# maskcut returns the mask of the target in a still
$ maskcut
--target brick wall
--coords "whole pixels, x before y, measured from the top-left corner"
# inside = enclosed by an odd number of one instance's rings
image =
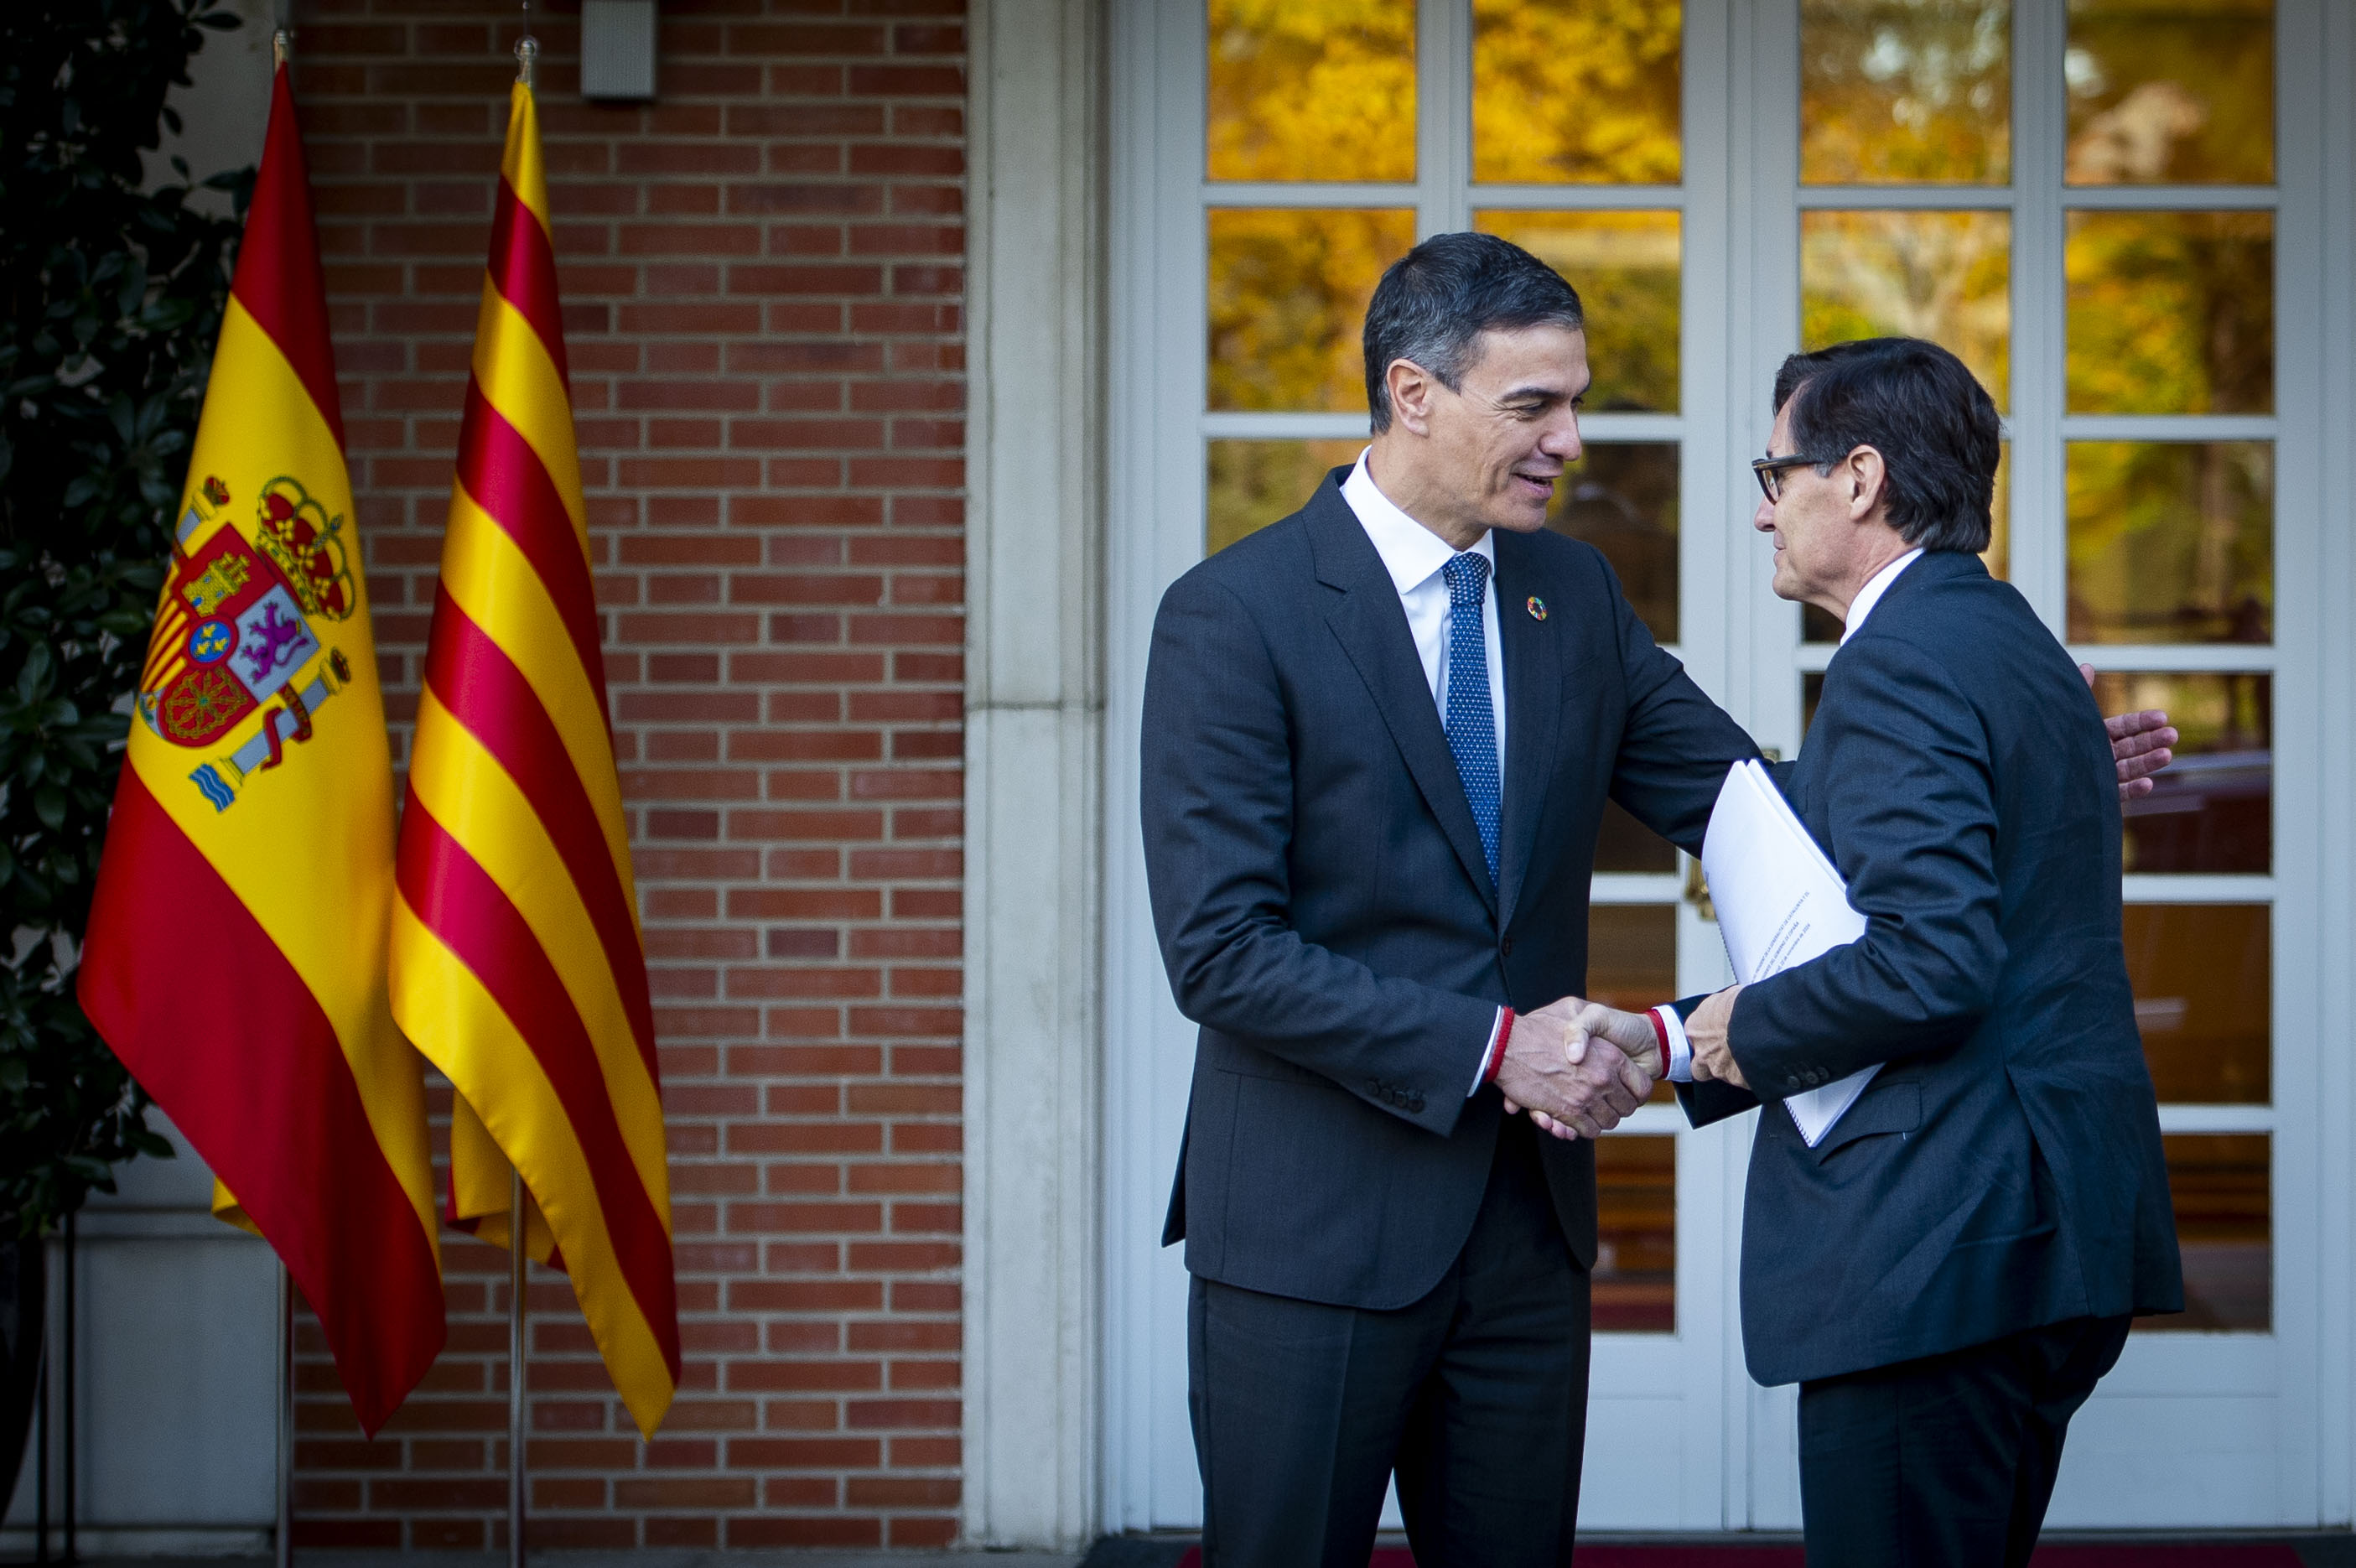
[[[536,1546],[934,1545],[953,1538],[958,1491],[963,49],[960,0],[662,0],[660,102],[647,107],[587,107],[576,95],[577,5],[539,6],[546,154],[610,682],[656,1000],[670,1147],[686,1384],[659,1437],[643,1445],[607,1382],[563,1281],[535,1270],[530,1409],[533,1537]],[[377,626],[396,722],[412,713],[487,237],[519,7],[465,0],[298,0],[295,84],[305,124]],[[297,1537],[304,1544],[479,1548],[504,1542],[505,1255],[454,1236],[444,1240],[452,1348],[383,1437],[361,1441],[315,1332],[305,1338]]]

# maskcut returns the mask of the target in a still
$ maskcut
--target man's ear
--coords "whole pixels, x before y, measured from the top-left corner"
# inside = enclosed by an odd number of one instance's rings
[[[1887,481],[1886,461],[1878,450],[1869,446],[1860,446],[1852,450],[1843,464],[1843,472],[1850,487],[1849,513],[1852,522],[1862,522],[1874,515],[1883,500]]]
[[[1386,371],[1386,384],[1394,422],[1419,435],[1429,435],[1432,402],[1438,379],[1412,361],[1402,358],[1391,361]]]

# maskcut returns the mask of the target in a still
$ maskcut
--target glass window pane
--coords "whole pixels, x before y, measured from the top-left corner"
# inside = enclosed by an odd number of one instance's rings
[[[1593,1329],[1604,1332],[1676,1332],[1676,1140],[1673,1136],[1613,1134],[1595,1142],[1598,1190],[1598,1253],[1591,1279]]]
[[[1208,215],[1208,405],[1215,410],[1365,412],[1366,405],[1360,344],[1365,310],[1382,272],[1413,245],[1415,220],[1412,210],[1214,209]]]
[[[2268,442],[2175,443],[2072,442],[2067,446],[2068,629],[2073,642],[2265,643],[2272,635],[2273,445]]]
[[[2006,184],[2009,174],[2010,5],[1997,0],[1802,0],[1802,179],[1808,184],[1893,183]]]
[[[1614,905],[1590,904],[1586,998],[1627,1011],[1640,1011],[1676,998],[1676,905]],[[1655,1087],[1653,1102],[1673,1103],[1674,1091],[1665,1080]]]
[[[2066,71],[2069,102],[2067,178],[2073,184],[2162,183],[2271,183],[2274,177],[2274,34],[2272,0],[2071,0]]]
[[[1218,439],[1208,441],[1205,554],[1214,553],[1248,534],[1301,508],[1332,468],[1354,464],[1366,444],[1361,437],[1344,440],[1280,440]]]
[[[2134,905],[2124,909],[2124,942],[2138,1026],[2158,1097],[2163,1102],[2203,1104],[2270,1102],[2270,905]]]
[[[2274,409],[2274,216],[2270,211],[2074,212],[2068,213],[2066,350],[2068,406],[2075,413],[2267,413]]]
[[[2272,1276],[2269,1135],[2170,1134],[2163,1137],[2182,1262],[2186,1310],[2183,1314],[2136,1318],[2133,1327],[2139,1332],[2199,1331],[2268,1331],[2271,1327]]]
[[[1585,405],[1591,410],[1676,412],[1679,384],[1681,214],[1675,211],[1540,212],[1493,210],[1475,213],[1476,228],[1505,237],[1545,261],[1575,286],[1585,307],[1590,365],[1594,378]]]
[[[1408,181],[1416,177],[1416,0],[1325,0],[1309,6],[1289,0],[1208,0],[1207,158],[1209,177],[1219,180]]]
[[[1485,183],[1677,184],[1681,177],[1681,6],[1673,0],[1634,5],[1626,0],[1473,0],[1473,178]]]
[[[1811,350],[1845,340],[1880,336],[1909,336],[1932,339],[1955,353],[1987,389],[2000,411],[2008,406],[2010,214],[1987,211],[1817,211],[1802,214],[1803,339]]]
[[[2172,765],[2155,778],[2152,793],[2125,804],[2125,868],[2128,873],[2265,875],[2271,871],[2271,674],[2106,672],[2096,677],[2096,701],[2105,714],[2164,708],[2180,735]]]
[[[1593,870],[1599,873],[1674,873],[1678,869],[1676,848],[1643,824],[1615,802],[1607,800],[1600,827]]]
[[[1611,564],[1625,595],[1657,643],[1675,644],[1678,631],[1678,446],[1671,443],[1597,443],[1586,445],[1583,455],[1558,483],[1547,519],[1548,528],[1597,547]]]

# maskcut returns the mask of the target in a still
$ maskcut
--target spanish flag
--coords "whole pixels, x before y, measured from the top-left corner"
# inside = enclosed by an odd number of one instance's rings
[[[642,1432],[652,1435],[680,1380],[664,1128],[650,1005],[607,708],[534,98],[520,81],[515,84],[400,838],[391,971],[394,1015],[455,1089],[448,1218],[507,1246],[511,1169],[529,1192],[527,1251],[566,1270],[614,1382]]]
[[[305,164],[284,65],[277,70],[266,143],[194,448],[103,854],[77,990],[85,1013],[216,1174],[215,1211],[267,1239],[317,1315],[362,1427],[376,1432],[423,1377],[445,1341],[421,1062],[393,1025],[383,969],[395,872],[391,773]]]

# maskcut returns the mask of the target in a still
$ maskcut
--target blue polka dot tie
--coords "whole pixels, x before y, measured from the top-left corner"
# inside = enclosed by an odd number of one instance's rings
[[[1466,551],[1452,557],[1442,569],[1450,597],[1445,721],[1448,741],[1482,843],[1493,886],[1498,879],[1501,790],[1483,626],[1483,594],[1490,563],[1480,553]]]

